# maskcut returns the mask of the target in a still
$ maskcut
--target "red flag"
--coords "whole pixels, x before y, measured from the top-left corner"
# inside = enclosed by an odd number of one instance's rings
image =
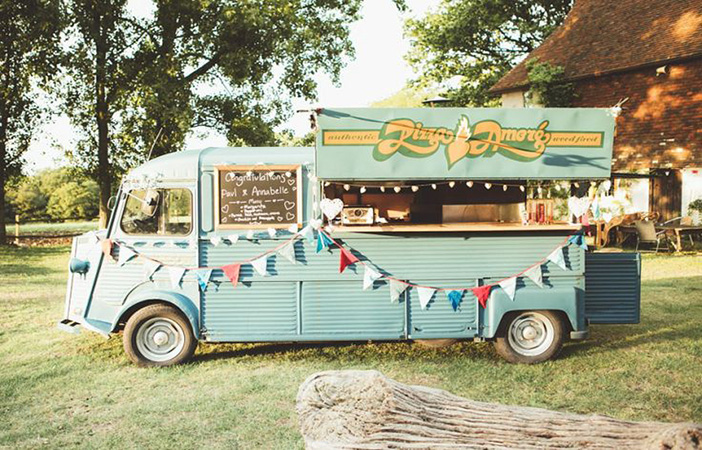
[[[343,248],[341,248],[340,258],[339,273],[343,273],[346,267],[356,263],[360,260],[348,250]]]
[[[472,288],[471,289],[474,294],[477,298],[480,304],[484,308],[486,308],[486,303],[491,291],[492,285],[483,285],[485,286],[480,286]]]
[[[231,264],[221,267],[224,273],[230,280],[234,287],[236,287],[238,283],[239,274],[240,270],[240,264]]]

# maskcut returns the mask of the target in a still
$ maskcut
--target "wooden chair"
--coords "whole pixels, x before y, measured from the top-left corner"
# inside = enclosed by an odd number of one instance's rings
[[[644,244],[655,245],[655,252],[657,253],[660,247],[661,241],[665,242],[666,250],[670,250],[670,241],[665,231],[656,231],[654,223],[651,221],[642,220],[634,222],[637,232],[637,243],[636,250],[638,251],[640,244]]]

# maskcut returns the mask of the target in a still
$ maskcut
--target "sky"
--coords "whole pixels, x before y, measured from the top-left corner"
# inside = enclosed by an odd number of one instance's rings
[[[403,22],[406,17],[420,17],[438,5],[441,0],[406,0],[410,10],[403,14],[398,11],[391,0],[366,0],[362,9],[362,19],[350,25],[351,38],[356,50],[356,58],[343,67],[339,85],[334,85],[328,76],[317,75],[319,99],[317,104],[312,105],[302,101],[293,101],[294,110],[316,106],[333,107],[363,107],[387,97],[401,89],[414,74],[404,58],[409,48],[409,41],[403,37]],[[54,118],[39,131],[27,154],[27,172],[31,173],[46,168],[55,167],[66,163],[57,147],[69,148],[75,143],[77,136],[66,116],[59,116]],[[186,148],[201,148],[211,146],[227,146],[226,137],[213,133],[194,133],[186,140]],[[300,113],[295,115],[280,129],[292,129],[296,135],[302,135],[309,131],[308,114]],[[141,6],[146,4],[137,0],[130,0],[130,6],[139,15],[149,14],[149,9]]]

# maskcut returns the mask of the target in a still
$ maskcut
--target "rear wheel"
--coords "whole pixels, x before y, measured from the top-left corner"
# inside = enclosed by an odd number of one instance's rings
[[[499,355],[509,362],[513,363],[532,364],[539,363],[556,357],[562,348],[565,327],[560,315],[551,311],[523,311],[512,313],[507,316],[500,332],[494,343],[494,347]]]
[[[136,364],[140,366],[167,366],[182,363],[191,357],[195,350],[197,343],[188,319],[183,316],[181,312],[172,306],[161,304],[155,304],[143,308],[134,313],[127,322],[124,332],[123,343],[126,354]]]

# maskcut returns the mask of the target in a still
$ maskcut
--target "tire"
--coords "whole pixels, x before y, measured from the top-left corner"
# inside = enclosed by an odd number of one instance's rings
[[[518,311],[505,316],[494,344],[495,350],[502,358],[511,363],[528,364],[536,364],[556,357],[561,351],[564,339],[565,327],[561,315],[551,311]]]
[[[456,343],[458,339],[448,338],[442,339],[418,339],[413,341],[421,347],[431,349],[438,349],[448,347]]]
[[[189,359],[194,353],[197,343],[189,320],[175,307],[163,304],[153,304],[139,310],[130,317],[124,329],[123,342],[125,352],[132,362],[139,366],[145,367],[154,366],[168,366],[182,363]]]

